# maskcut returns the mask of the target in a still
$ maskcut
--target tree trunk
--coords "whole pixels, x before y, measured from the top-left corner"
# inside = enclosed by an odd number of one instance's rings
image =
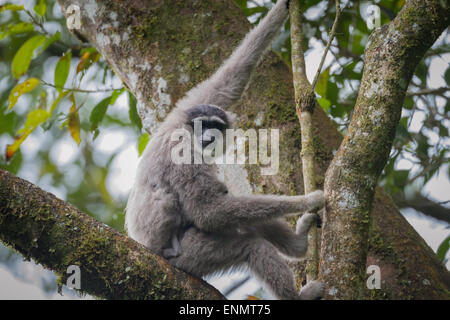
[[[442,1],[411,0],[406,2],[402,9],[392,22],[372,32],[365,54],[363,75],[353,115],[347,133],[334,158],[326,174],[325,185],[325,193],[327,198],[326,215],[323,232],[321,274],[330,289],[329,294],[337,298],[363,298],[368,294],[366,287],[366,272],[365,263],[367,259],[372,202],[378,179],[388,159],[401,113],[406,90],[417,65],[425,53],[447,27],[450,21],[450,7],[444,8]],[[380,226],[375,224],[372,236],[377,235]],[[432,289],[429,294],[438,293]],[[421,282],[428,284],[424,277]],[[404,291],[409,293],[412,288]]]
[[[353,120],[354,128],[349,133],[327,175],[327,192],[330,196],[322,249],[322,263],[326,263],[331,269],[321,266],[322,274],[331,284],[327,291],[336,298],[449,299],[450,275],[434,253],[407,222],[382,190],[378,189],[372,202],[377,176],[384,165],[392,139],[401,104],[414,66],[441,31],[447,26],[450,15],[449,8],[439,8],[438,0],[428,1],[407,1],[400,19],[374,33],[366,58],[375,68],[386,57],[395,71],[384,73],[370,68],[367,62],[360,96]],[[249,23],[232,0],[115,1],[111,0],[59,0],[64,10],[71,4],[78,4],[81,8],[82,32],[108,61],[116,73],[133,92],[138,100],[138,109],[146,129],[151,133],[180,97],[195,84],[209,76],[230,53],[249,29]],[[280,171],[275,176],[261,176],[256,165],[233,166],[228,176],[229,188],[233,190],[288,194],[303,194],[300,152],[300,130],[296,116],[292,76],[286,65],[274,53],[269,53],[260,63],[241,101],[230,109],[238,115],[238,125],[242,128],[280,128]],[[323,181],[325,173],[343,138],[326,114],[319,107],[313,115],[316,156],[316,175]],[[351,284],[354,274],[358,277],[357,284],[362,284],[364,264],[377,265],[381,268],[382,285],[380,290],[355,289]],[[380,137],[380,156],[363,153]],[[369,180],[359,174],[339,177],[339,173],[348,170],[352,174],[357,167]],[[363,113],[373,107],[372,115],[380,111],[380,123]],[[21,207],[20,203],[8,202],[8,210],[13,211]],[[108,264],[107,257],[100,254],[96,260]],[[359,263],[355,269],[344,269],[352,263]],[[386,94],[380,94],[380,88],[386,88]],[[367,238],[369,219],[371,232]],[[387,130],[380,130],[380,125],[387,126]],[[332,257],[336,258],[335,263],[329,263]],[[344,284],[336,283],[331,277]],[[363,252],[368,249],[367,257]]]

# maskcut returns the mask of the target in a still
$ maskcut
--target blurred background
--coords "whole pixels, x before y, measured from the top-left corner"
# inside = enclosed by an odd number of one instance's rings
[[[53,0],[16,0],[12,2],[0,0],[0,167],[75,205],[82,211],[118,230],[123,232],[124,210],[128,194],[133,182],[140,155],[149,139],[143,129],[136,111],[136,101],[117,78],[97,51],[81,41],[68,31],[60,6]],[[390,159],[379,182],[394,200],[408,221],[449,268],[450,216],[449,148],[450,70],[449,34],[447,30],[419,64],[409,88]],[[334,121],[342,134],[346,131],[356,99],[362,73],[364,50],[371,30],[392,20],[404,4],[404,0],[374,1],[341,1],[342,13],[336,37],[328,54],[316,91],[319,103]],[[0,299],[92,299],[88,296],[80,297],[64,286],[59,294],[55,275],[0,244]],[[335,16],[335,1],[305,0],[303,4],[305,15],[304,24],[307,74],[310,80],[314,77]],[[254,278],[245,272],[206,279],[231,299],[241,299],[251,295],[263,298],[271,298]],[[275,1],[236,1],[253,25],[258,23]],[[289,23],[272,46],[289,66],[290,62]]]

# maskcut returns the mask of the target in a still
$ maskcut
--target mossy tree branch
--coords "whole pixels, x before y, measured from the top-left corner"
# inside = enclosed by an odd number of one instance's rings
[[[302,13],[300,9],[301,0],[291,0],[290,5],[291,41],[292,46],[291,55],[293,79],[297,114],[299,119],[301,130],[301,152],[304,190],[305,194],[316,191],[315,162],[315,152],[313,142],[313,135],[312,114],[317,103],[314,94],[314,89],[307,79],[303,47],[303,34],[301,24]],[[306,271],[306,277],[307,281],[317,279],[318,275],[319,255],[317,226],[315,222],[311,227],[308,238],[308,247]]]
[[[323,230],[321,253],[322,262],[320,272],[322,278],[328,284],[331,298],[348,299],[363,298],[366,294],[365,286],[367,253],[369,248],[369,232],[373,197],[376,189],[378,178],[387,162],[401,113],[403,100],[409,83],[415,68],[425,53],[448,26],[450,21],[450,7],[440,0],[408,0],[393,22],[376,29],[372,34],[365,52],[364,69],[360,89],[353,116],[346,135],[333,160],[326,174],[325,187],[327,202],[326,215]]]
[[[61,284],[65,284],[68,276],[67,270],[70,265],[80,266],[81,276],[81,293],[87,293],[101,298],[112,299],[224,299],[221,294],[205,282],[182,272],[172,267],[162,258],[149,252],[146,248],[131,239],[86,215],[67,203],[44,191],[28,182],[14,176],[6,171],[0,170],[0,240],[16,250],[28,259],[32,259],[61,276],[59,280]]]
[[[445,222],[450,224],[450,208],[446,207],[441,203],[434,201],[417,191],[414,194],[406,196],[404,192],[400,192],[396,193],[393,199],[396,204],[399,208],[412,208],[426,215]]]
[[[312,115],[318,104],[314,93],[316,84],[322,69],[325,59],[334,37],[338,23],[340,14],[340,5],[339,0],[336,0],[336,15],[329,38],[320,63],[312,84],[310,84],[307,78],[303,47],[301,0],[293,0],[290,5],[291,41],[292,47],[291,56],[296,108],[301,128],[301,151],[304,186],[305,194],[312,192],[316,190],[315,160],[315,153],[313,135],[313,124]],[[309,232],[308,249],[308,261],[306,269],[306,273],[307,281],[317,279],[319,271],[319,250],[317,225],[314,224]]]

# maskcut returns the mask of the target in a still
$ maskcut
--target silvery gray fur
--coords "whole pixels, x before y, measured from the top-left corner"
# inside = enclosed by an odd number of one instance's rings
[[[319,191],[303,196],[255,195],[245,196],[233,196],[228,194],[227,187],[217,178],[214,166],[205,164],[174,164],[171,159],[171,149],[177,142],[171,142],[171,135],[177,128],[184,128],[192,132],[192,119],[200,117],[207,119],[213,115],[220,118],[227,124],[232,120],[222,111],[239,99],[257,62],[277,34],[288,15],[288,0],[279,0],[257,27],[248,34],[240,45],[214,75],[191,90],[177,104],[147,145],[139,165],[135,182],[128,201],[126,212],[126,228],[129,236],[165,258],[174,266],[199,277],[228,270],[247,267],[258,277],[275,297],[282,299],[316,299],[322,296],[325,286],[317,281],[309,282],[299,293],[296,289],[293,275],[283,257],[300,258],[305,255],[307,248],[307,231],[317,215],[307,213],[298,219],[295,234],[282,217],[319,208],[324,204],[323,192]]]

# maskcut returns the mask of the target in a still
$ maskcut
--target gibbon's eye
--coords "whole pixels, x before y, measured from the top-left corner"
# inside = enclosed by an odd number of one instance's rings
[[[223,123],[218,121],[203,121],[202,125],[203,125],[204,128],[211,129],[217,129],[221,131],[223,131],[226,127],[227,126]]]

